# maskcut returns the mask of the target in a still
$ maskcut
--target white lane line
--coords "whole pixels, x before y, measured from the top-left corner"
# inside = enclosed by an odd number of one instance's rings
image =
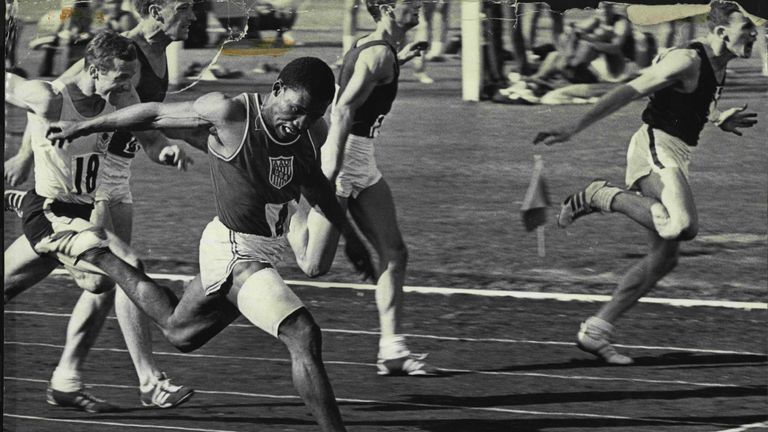
[[[508,339],[506,338],[481,338],[459,337],[404,333],[403,336],[410,338],[416,338],[447,341],[487,343],[520,344],[545,345],[566,346],[571,347],[575,346],[575,342],[549,341]],[[659,351],[673,351],[712,354],[744,355],[759,356],[768,356],[766,353],[743,351],[724,350],[689,348],[683,347],[661,346],[628,345],[622,344],[614,344],[615,347],[631,349]],[[70,318],[71,314],[20,310],[19,310],[5,310],[5,314],[29,315]],[[378,336],[380,333],[375,331],[323,328],[323,333],[332,333],[366,335]],[[250,324],[230,324],[229,327],[244,328],[255,328]],[[108,319],[115,320],[115,316],[110,316]]]
[[[445,410],[449,409],[530,415],[547,416],[578,417],[586,418],[637,421],[655,423],[689,425],[730,426],[726,424],[716,423],[670,420],[641,417],[634,417],[574,412],[554,412],[512,409],[497,407],[477,407],[458,405],[453,405],[407,402],[337,397],[336,400],[341,403],[385,405]],[[299,396],[293,395],[278,395],[255,393],[206,390],[196,390],[195,391],[202,394],[229,395],[244,397],[301,400]],[[4,377],[4,379],[26,382],[47,383],[48,381],[44,380],[14,377]],[[86,384],[90,387],[135,388],[130,386],[106,384]]]
[[[405,286],[403,291],[416,293],[449,295],[456,294],[463,294],[487,297],[507,297],[523,299],[592,302],[607,302],[612,297],[605,295],[575,294],[498,290],[492,290],[461,288],[427,287],[415,286]],[[710,300],[659,298],[646,297],[638,300],[642,303],[659,304],[680,307],[711,307],[753,310],[768,310],[768,303],[756,302],[745,302],[725,300]],[[350,283],[286,280],[287,285],[302,286],[308,286],[318,288],[339,288],[363,290],[375,290],[375,285]],[[155,273],[148,273],[150,277],[157,280],[188,281],[195,277],[190,275]],[[51,274],[57,276],[69,275],[65,269],[57,269]]]
[[[738,427],[719,431],[720,432],[744,432],[752,429],[761,428],[768,429],[768,422],[759,422],[761,423],[746,424]]]
[[[567,375],[531,372],[494,371],[485,371],[465,369],[443,368],[447,372],[452,373],[497,376],[530,377],[580,381],[626,382],[635,383],[689,386],[700,387],[735,388],[747,388],[751,385],[745,385],[730,383],[690,382],[692,381],[615,377],[572,375]],[[223,360],[237,360],[280,363],[291,363],[289,358],[274,358],[243,356],[233,356],[212,354],[165,352],[154,351],[154,355]],[[336,365],[375,368],[376,364],[370,363],[335,360],[324,360],[325,365]],[[4,345],[13,345],[29,347],[40,347],[56,349],[63,349],[62,345],[39,343],[33,343],[13,341],[5,341]],[[96,351],[120,353],[127,353],[127,349],[115,348],[103,348],[93,347],[91,351]]]
[[[239,431],[216,429],[193,428],[168,426],[153,424],[147,424],[127,423],[104,421],[54,418],[22,415],[17,414],[3,413],[3,417],[14,418],[26,420],[32,420],[62,423],[67,423],[82,424],[100,426],[111,426],[158,430],[169,430],[195,432],[237,432]]]

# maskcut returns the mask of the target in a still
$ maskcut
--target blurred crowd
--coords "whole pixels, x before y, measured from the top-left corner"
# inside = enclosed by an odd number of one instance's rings
[[[550,1],[549,5],[542,3],[508,4],[485,0],[484,13],[488,18],[485,30],[485,75],[482,98],[500,103],[519,104],[533,104],[588,103],[607,90],[613,84],[630,80],[651,63],[660,48],[670,47],[693,38],[693,24],[689,20],[664,24],[664,29],[652,32],[634,27],[627,17],[625,4],[606,2],[582,2]],[[545,15],[550,21],[550,39],[541,41],[539,27]],[[504,23],[508,23],[512,50],[505,49],[502,36]],[[578,18],[569,17],[566,9],[589,7],[587,17],[580,9]],[[513,67],[505,67],[507,61],[514,62]],[[684,26],[686,32],[678,31]]]
[[[138,22],[138,15],[131,0],[62,0],[58,8],[42,13],[36,24],[36,35],[27,48],[44,51],[44,56],[36,75],[48,77],[60,74],[72,64],[83,57],[83,50],[96,32],[105,28],[120,32],[130,31]],[[276,36],[270,39],[270,43],[276,45],[291,45],[296,43],[290,31],[296,20],[300,0],[283,0],[235,2],[208,0],[195,0],[192,5],[197,19],[192,24],[189,37],[184,43],[184,48],[202,48],[219,44],[228,39],[261,40],[261,31],[268,30],[275,31]],[[5,38],[6,70],[26,76],[26,72],[17,66],[17,37],[23,24],[19,17],[19,0],[5,0]],[[216,22],[210,22],[209,16],[215,17]]]
[[[626,4],[588,0],[550,0],[546,3],[521,3],[512,1],[482,0],[483,24],[483,86],[480,99],[509,104],[566,103],[588,103],[608,89],[613,84],[631,79],[650,63],[659,50],[684,43],[695,36],[695,18],[670,22],[650,31],[634,27],[626,16]],[[197,17],[184,44],[184,48],[200,48],[219,45],[226,40],[263,43],[268,46],[285,46],[300,45],[291,31],[296,22],[302,0],[241,1],[195,0],[193,8]],[[122,33],[136,26],[137,16],[131,0],[62,0],[60,8],[44,14],[37,23],[37,36],[30,44],[30,48],[46,51],[37,74],[44,77],[57,75],[83,56],[82,51],[94,32],[105,27]],[[427,62],[445,62],[451,54],[458,56],[461,44],[457,30],[451,37],[450,18],[451,9],[449,0],[430,0],[423,3],[420,13],[420,24],[412,38],[429,42],[430,48],[413,62],[414,78],[425,85],[435,81],[427,69]],[[361,34],[358,30],[358,12],[366,6],[364,0],[343,0],[342,47],[337,66],[341,63],[343,55]],[[6,0],[6,68],[20,74],[26,73],[16,66],[16,39],[21,23],[15,18],[19,0]],[[194,63],[186,75],[196,75],[204,66]],[[275,31],[275,37],[262,38],[262,31]],[[227,71],[212,68],[218,76],[227,77]],[[256,68],[269,71],[266,64]]]

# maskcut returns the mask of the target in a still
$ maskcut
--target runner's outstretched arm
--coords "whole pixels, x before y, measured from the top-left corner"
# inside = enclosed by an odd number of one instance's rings
[[[193,101],[173,103],[160,103],[154,102],[137,104],[119,110],[112,113],[81,122],[52,122],[48,129],[47,138],[57,141],[69,140],[96,132],[112,131],[120,129],[126,129],[132,132],[153,129],[188,129],[207,128],[215,125],[215,119],[222,116],[221,112],[227,112],[227,104],[232,101],[220,93],[209,93]]]
[[[534,144],[543,143],[547,145],[568,141],[572,136],[601,119],[618,110],[632,101],[651,94],[661,89],[690,78],[693,74],[697,74],[699,61],[697,54],[692,50],[673,50],[641,75],[628,83],[620,86],[601,97],[594,106],[581,117],[574,122],[548,131],[541,132],[534,138]]]

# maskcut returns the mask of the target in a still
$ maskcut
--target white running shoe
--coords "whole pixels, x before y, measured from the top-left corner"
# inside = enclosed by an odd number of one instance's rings
[[[387,376],[421,376],[423,377],[438,376],[445,374],[439,369],[425,362],[424,361],[429,354],[418,354],[412,353],[406,356],[394,359],[388,359],[386,360],[379,358],[377,362],[378,371],[378,375]]]
[[[171,384],[171,380],[163,373],[161,379],[149,390],[145,392],[140,392],[140,399],[143,406],[165,408],[173,408],[189,400],[194,394],[194,390],[186,386],[180,386]]]

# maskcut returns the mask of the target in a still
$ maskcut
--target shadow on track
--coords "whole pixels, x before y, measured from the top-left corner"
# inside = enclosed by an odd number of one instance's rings
[[[602,368],[609,367],[624,368],[658,366],[673,366],[693,368],[720,367],[763,366],[768,365],[768,356],[736,354],[706,354],[684,353],[670,353],[657,356],[632,357],[636,362],[631,366],[612,366],[598,359],[572,359],[567,362],[518,365],[508,366],[503,368],[482,370],[486,372],[505,372],[551,370],[559,370],[579,368]]]

